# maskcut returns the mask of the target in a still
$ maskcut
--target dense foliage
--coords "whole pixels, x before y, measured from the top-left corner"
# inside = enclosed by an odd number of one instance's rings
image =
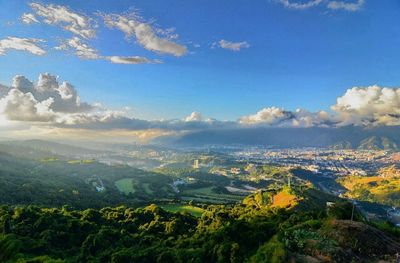
[[[391,258],[399,247],[393,237],[363,223],[344,220],[350,217],[345,202],[331,208],[328,214],[324,211],[314,212],[304,212],[247,205],[223,206],[210,206],[199,219],[188,214],[170,213],[155,205],[135,209],[122,206],[113,208],[74,210],[67,207],[46,209],[33,206],[0,207],[0,261],[5,262],[160,262],[287,262],[290,258],[299,262],[314,259],[318,262],[349,262],[353,260],[359,262],[366,259]],[[353,231],[351,235],[342,236],[340,231]],[[364,240],[366,233],[376,233]],[[384,236],[386,241],[380,241]]]

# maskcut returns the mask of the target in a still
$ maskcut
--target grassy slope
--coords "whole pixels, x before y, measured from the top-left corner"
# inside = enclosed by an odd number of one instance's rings
[[[400,204],[399,200],[400,194],[400,178],[385,178],[378,176],[365,177],[353,176],[349,176],[338,181],[349,191],[345,194],[349,197],[367,201],[374,201],[379,203],[391,205]]]
[[[190,205],[178,204],[166,204],[164,205],[160,205],[164,210],[175,213],[180,212],[187,212],[193,215],[193,216],[200,217],[204,211],[202,208]]]
[[[134,180],[129,178],[124,178],[126,179],[122,179],[115,182],[115,186],[119,189],[118,190],[126,194],[133,193],[135,193],[135,189],[133,188],[133,184]]]

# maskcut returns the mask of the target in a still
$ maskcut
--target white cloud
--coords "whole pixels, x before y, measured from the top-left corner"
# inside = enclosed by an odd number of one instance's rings
[[[322,127],[334,125],[334,121],[333,118],[328,112],[324,111],[312,112],[302,109],[297,109],[294,113],[295,118],[292,121],[292,126],[297,127],[313,127],[315,126]]]
[[[101,57],[95,49],[90,47],[85,43],[82,42],[80,38],[76,37],[67,40],[63,42],[60,46],[56,47],[56,49],[61,50],[73,50],[76,55],[81,58],[88,59],[100,59]]]
[[[59,83],[57,77],[48,73],[40,74],[40,75],[36,85],[23,76],[19,75],[15,76],[13,80],[12,86],[5,98],[8,97],[7,101],[18,101],[23,99],[25,102],[30,101],[30,104],[37,105],[34,107],[39,107],[44,110],[43,106],[47,106],[48,110],[52,112],[53,115],[64,113],[69,113],[86,112],[92,110],[94,106],[81,102],[76,90],[72,85],[67,82]],[[11,112],[7,112],[7,116],[12,120],[16,119],[15,114],[11,114]],[[31,116],[29,120],[33,119],[34,110],[30,112],[27,116]],[[25,114],[19,111],[20,120]],[[3,107],[6,101],[2,101]],[[20,111],[25,109],[27,107],[19,109]],[[12,98],[19,98],[17,100]],[[43,118],[39,117],[38,120]]]
[[[331,1],[329,2],[327,7],[330,9],[335,9],[333,10],[342,9],[348,11],[358,11],[364,5],[365,1],[363,0],[357,0],[354,2],[336,1]]]
[[[388,88],[375,85],[374,86],[364,87],[354,87],[347,90],[345,94],[337,99],[337,103],[330,108],[337,113],[341,125],[389,125],[400,125],[400,88]]]
[[[256,114],[252,115],[245,116],[241,118],[240,119],[240,123],[243,124],[262,124],[273,125],[292,119],[294,116],[292,112],[284,110],[283,108],[271,107],[267,108],[264,108],[257,112]]]
[[[311,8],[319,5],[322,4],[328,8],[328,9],[337,10],[342,9],[348,11],[358,11],[365,4],[365,0],[361,0],[339,1],[317,0],[275,0],[280,3],[284,6],[291,9],[303,10]]]
[[[185,117],[184,121],[185,120],[187,122],[191,122],[195,121],[200,122],[198,121],[203,121],[203,117],[201,113],[199,112],[192,112],[189,116]]]
[[[252,115],[245,116],[239,119],[239,123],[243,125],[261,125],[274,126],[297,127],[305,127],[322,126],[326,126],[332,124],[332,117],[328,113],[324,111],[314,112],[310,112],[306,110],[300,109],[295,110],[297,111],[289,111],[282,108],[274,107],[270,107],[268,108],[264,108]]]
[[[232,42],[221,39],[218,43],[219,47],[233,51],[239,51],[243,48],[249,48],[250,46],[246,41],[240,42]],[[216,43],[213,43],[213,45],[216,45]]]
[[[91,38],[95,36],[96,32],[94,28],[92,19],[82,14],[79,14],[71,10],[65,6],[51,4],[47,5],[43,5],[38,3],[31,3],[30,5],[34,12],[39,16],[43,18],[45,23],[53,25],[59,25],[64,29],[73,33],[74,34],[84,38]]]
[[[116,28],[120,30],[125,33],[126,37],[136,36],[135,37],[138,43],[146,49],[152,51],[160,53],[169,54],[177,56],[181,56],[187,53],[187,47],[176,43],[171,40],[175,37],[161,37],[155,33],[160,31],[155,29],[148,23],[142,22],[140,18],[134,15],[129,16],[115,15],[103,15],[104,20],[107,26],[111,28]]]
[[[8,37],[0,40],[0,55],[4,55],[9,49],[13,50],[24,51],[31,53],[35,55],[42,55],[46,54],[46,52],[43,48],[39,46],[39,44],[45,42],[45,41],[41,39],[29,38]]]
[[[324,1],[322,0],[315,0],[303,1],[299,1],[291,0],[293,1],[287,0],[276,0],[283,5],[288,8],[301,10],[310,8],[318,5],[322,3]]]
[[[35,99],[32,93],[24,93],[17,89],[11,89],[8,94],[4,97],[0,99],[0,111],[8,120],[21,121],[44,122],[48,122],[54,120],[54,114],[50,108],[54,101],[52,98],[49,98],[40,102]]]
[[[79,37],[73,37],[73,38],[63,41],[62,44],[55,48],[58,50],[70,50],[74,52],[74,54],[80,58],[87,59],[94,59],[92,60],[102,59],[107,60],[115,64],[156,64],[162,62],[159,60],[153,60],[138,56],[103,56],[98,53],[98,51],[82,41]]]
[[[39,21],[37,19],[34,14],[30,13],[24,13],[21,17],[21,21],[26,24],[39,23]]]
[[[125,57],[123,56],[110,56],[106,58],[115,64],[156,64],[163,63],[159,60],[153,60],[145,58],[146,57],[134,56]]]

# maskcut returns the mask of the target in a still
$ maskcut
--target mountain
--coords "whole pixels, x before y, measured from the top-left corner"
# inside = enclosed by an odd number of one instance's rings
[[[222,129],[198,131],[185,134],[178,137],[168,137],[160,138],[156,141],[162,144],[180,146],[190,146],[219,145],[230,145],[234,144],[247,145],[263,145],[273,147],[287,148],[298,147],[332,147],[347,148],[351,145],[357,147],[362,144],[361,149],[368,148],[368,144],[363,141],[372,137],[376,137],[378,141],[372,140],[372,148],[391,150],[398,150],[397,145],[400,145],[400,126],[392,126],[367,128],[354,126],[348,126],[337,128],[321,128],[317,127],[305,128],[254,128]]]
[[[338,150],[353,149],[353,148],[352,144],[348,141],[342,141],[338,142],[330,146],[330,148],[334,150]]]
[[[49,141],[41,140],[27,140],[23,141],[16,141],[2,142],[6,145],[11,145],[14,147],[19,147],[17,146],[29,148],[36,151],[48,152],[54,154],[69,156],[73,155],[77,155],[94,154],[99,153],[99,151],[94,150],[76,146]]]
[[[398,147],[396,143],[390,139],[386,137],[381,137],[373,136],[363,140],[358,147],[359,150],[398,150]]]

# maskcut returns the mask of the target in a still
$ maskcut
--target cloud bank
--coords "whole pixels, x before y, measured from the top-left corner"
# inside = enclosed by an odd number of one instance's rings
[[[365,87],[354,87],[349,89],[341,96],[337,98],[336,104],[331,106],[331,112],[323,111],[311,112],[304,109],[298,109],[294,111],[272,106],[263,108],[255,113],[240,117],[235,121],[221,121],[210,118],[205,118],[201,113],[196,111],[181,119],[161,120],[145,120],[134,118],[127,109],[117,110],[110,110],[93,103],[82,102],[77,90],[69,83],[65,81],[59,81],[59,77],[43,72],[35,83],[21,75],[14,76],[11,86],[0,85],[0,119],[10,122],[20,123],[34,127],[49,127],[60,130],[113,131],[117,130],[134,131],[150,131],[154,134],[170,132],[180,132],[210,129],[228,129],[248,127],[338,127],[350,125],[361,126],[389,126],[400,125],[400,88],[381,87],[376,85]]]
[[[242,117],[239,119],[239,123],[243,125],[249,126],[260,125],[267,126],[290,127],[325,127],[329,126],[333,124],[332,118],[328,113],[324,111],[314,112],[310,112],[306,110],[300,109],[293,111],[286,110],[282,108],[272,107],[268,107],[262,109],[254,114]]]
[[[215,128],[232,127],[237,124],[234,122],[226,122],[209,119],[205,119],[199,112],[194,112],[187,117],[182,119],[162,120],[143,120],[130,116],[129,110],[125,109],[119,110],[110,110],[95,104],[82,102],[76,89],[69,83],[65,81],[60,82],[58,77],[48,73],[44,73],[39,75],[37,82],[35,83],[21,75],[14,76],[11,87],[0,85],[0,118],[13,122],[28,124],[32,127],[42,127],[62,129],[90,130],[94,131],[107,130],[126,130],[135,131],[152,130],[153,135],[155,130],[162,131],[182,131]]]

